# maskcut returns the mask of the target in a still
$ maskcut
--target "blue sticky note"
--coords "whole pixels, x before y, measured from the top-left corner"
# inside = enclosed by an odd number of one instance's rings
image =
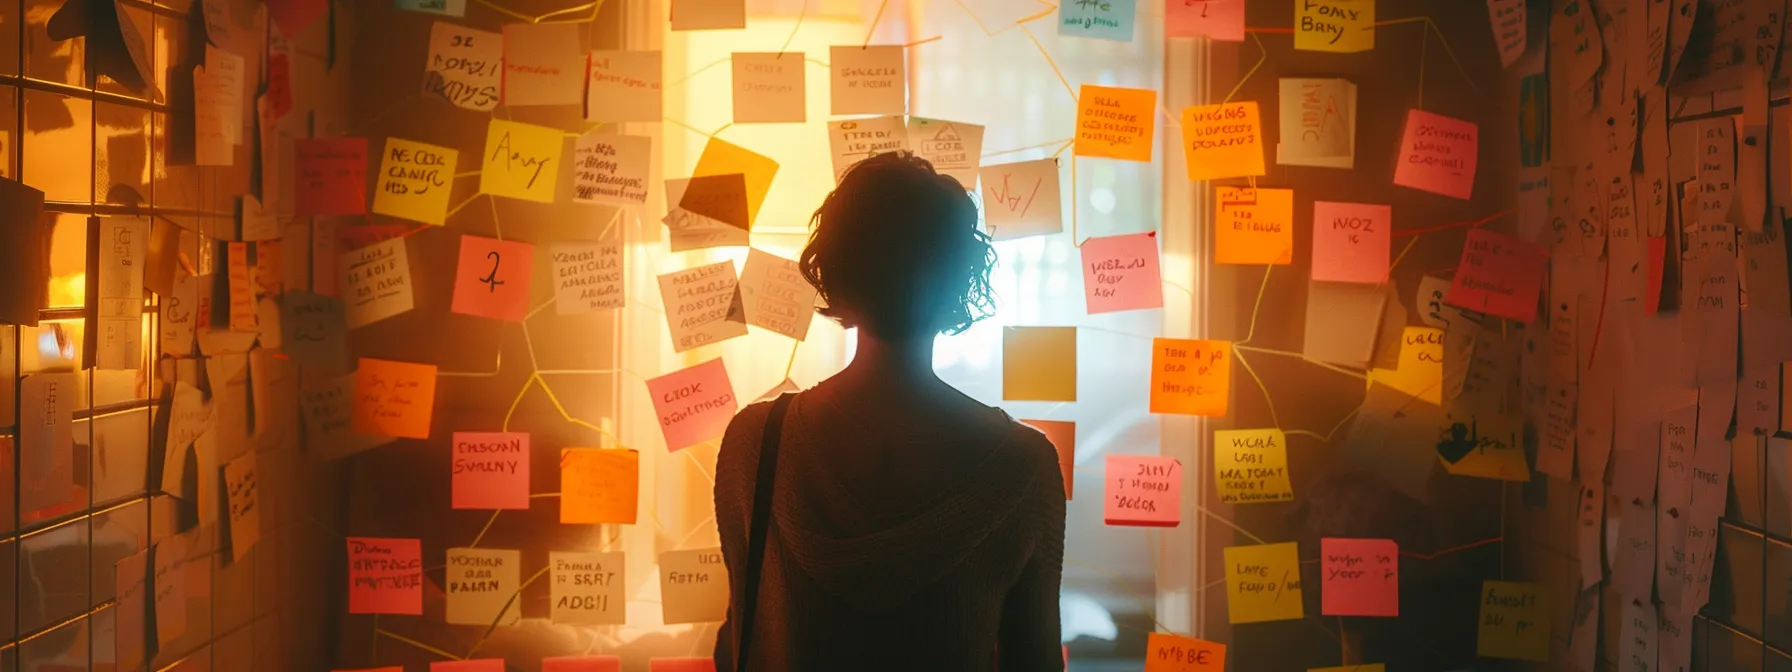
[[[406,10],[460,17],[465,15],[466,0],[395,0],[396,8]]]
[[[1133,41],[1137,0],[1060,0],[1059,13],[1059,36],[1100,39],[1123,42]]]

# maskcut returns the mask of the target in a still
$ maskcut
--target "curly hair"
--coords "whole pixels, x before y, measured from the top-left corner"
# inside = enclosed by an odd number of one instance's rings
[[[995,311],[989,276],[996,257],[988,236],[977,229],[977,207],[958,180],[936,172],[931,162],[904,151],[876,155],[851,167],[813,216],[811,238],[800,256],[799,269],[827,305],[819,311],[846,326],[865,329],[880,338],[901,339],[960,333]]]

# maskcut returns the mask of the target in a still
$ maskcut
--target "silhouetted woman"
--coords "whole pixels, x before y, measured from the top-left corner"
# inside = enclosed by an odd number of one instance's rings
[[[844,371],[790,398],[781,421],[755,606],[745,615],[756,488],[773,402],[751,404],[731,422],[720,450],[715,487],[716,514],[734,605],[716,640],[717,671],[736,671],[745,629],[747,670],[762,671],[860,670],[943,671],[996,669],[1006,672],[1061,669],[1059,606],[1066,504],[1063,481],[1053,447],[1042,434],[963,394],[936,377],[931,364],[935,336],[963,331],[993,310],[988,276],[995,256],[964,187],[923,160],[905,152],[878,155],[851,168],[814,216],[814,231],[800,258],[801,271],[827,305],[820,312],[858,330],[855,355]]]

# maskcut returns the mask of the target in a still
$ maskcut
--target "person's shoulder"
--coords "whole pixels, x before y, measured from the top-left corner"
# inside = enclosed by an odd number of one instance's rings
[[[1007,445],[1020,452],[1029,463],[1039,467],[1050,466],[1053,471],[1058,470],[1059,458],[1057,448],[1042,431],[1021,421],[1010,418],[1009,423]]]

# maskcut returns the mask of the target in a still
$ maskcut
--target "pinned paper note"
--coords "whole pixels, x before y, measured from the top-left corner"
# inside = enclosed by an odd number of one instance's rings
[[[670,19],[670,28],[675,31],[700,30],[739,29],[746,27],[745,0],[671,0]]]
[[[590,122],[616,123],[633,122],[659,123],[663,118],[663,57],[660,51],[597,50],[589,53],[584,119]]]
[[[347,326],[343,303],[335,298],[298,291],[288,291],[279,297],[282,334],[280,350],[301,364],[318,368],[327,373],[337,373],[346,370],[347,352],[345,337]],[[191,348],[190,334],[187,349]]]
[[[1288,469],[1287,440],[1281,429],[1249,429],[1245,430],[1221,430],[1214,433],[1213,450],[1219,497],[1222,503],[1237,504],[1293,501],[1294,497]]]
[[[503,103],[510,107],[538,105],[574,105],[581,102],[581,92],[585,71],[585,52],[581,45],[581,26],[575,23],[557,22],[512,22],[503,25]]]
[[[373,212],[381,214],[440,226],[444,224],[458,155],[456,150],[393,137],[386,140],[373,203]]]
[[[366,212],[366,138],[314,138],[294,141],[296,158],[295,213],[299,216],[358,215]]]
[[[467,235],[461,237],[451,310],[455,313],[513,321],[522,321],[529,310],[530,287],[533,277],[534,245]]]
[[[503,73],[504,39],[499,33],[476,30],[437,20],[432,26],[423,87],[424,94],[439,97],[461,108],[476,111],[490,111],[498,105]]]
[[[738,407],[723,360],[717,358],[676,372],[648,380],[647,385],[668,450],[674,451],[722,436]]]
[[[1127,455],[1111,455],[1106,456],[1104,520],[1108,526],[1177,527],[1181,520],[1182,466],[1175,458],[1163,456]]]
[[[563,133],[557,129],[497,119],[489,121],[481,170],[480,193],[545,203],[554,202],[561,159],[565,144]]]
[[[750,238],[749,230],[681,208],[672,207],[662,221],[668,228],[668,246],[672,252],[677,252],[727,246],[748,246]],[[666,181],[667,203],[676,203],[686,191],[690,180],[673,179]]]
[[[811,324],[818,292],[803,276],[796,261],[785,259],[754,248],[749,251],[741,277],[740,288],[747,323],[767,329],[800,341],[804,339]]]
[[[1084,84],[1078,97],[1078,109],[1073,151],[1077,156],[1110,158],[1144,162],[1151,161],[1156,116],[1157,92],[1149,89],[1118,88]]]
[[[1093,314],[1130,310],[1162,308],[1163,302],[1156,233],[1149,233],[1093,238],[1084,241],[1081,249],[1087,312]]]
[[[564,316],[579,314],[602,309],[621,308],[625,302],[622,268],[622,248],[620,244],[578,241],[552,244],[550,248],[555,286],[556,314]]]
[[[651,137],[592,132],[581,136],[575,142],[572,173],[573,177],[573,197],[576,202],[631,206],[640,206],[646,204],[652,150]]]
[[[22,513],[34,512],[64,504],[74,497],[73,412],[76,406],[87,406],[79,391],[78,373],[40,373],[25,376],[19,383],[19,426],[20,493]],[[202,422],[182,422],[181,430],[194,425],[193,436],[204,430]],[[176,426],[170,424],[171,441],[184,435],[173,435]],[[198,391],[194,388],[188,401],[196,401]],[[205,416],[209,418],[209,406],[202,406]],[[186,444],[171,444],[184,448]]]
[[[741,175],[746,192],[747,224],[740,228],[748,228],[755,219],[767,195],[779,168],[775,160],[712,136],[706,143],[692,174],[692,178],[733,175]],[[687,189],[685,198],[674,200],[668,188],[668,203],[678,202],[683,209],[703,212],[690,207],[686,199],[703,197],[704,192]],[[978,127],[978,149],[971,152],[980,151],[981,127]]]
[[[1487,0],[1490,19],[1495,41],[1503,67],[1509,67],[1523,55],[1527,42],[1526,25],[1528,20],[1525,0]],[[1658,81],[1658,76],[1644,78],[1649,82]],[[1648,13],[1655,14],[1655,7],[1648,7]]]
[[[1214,224],[1216,250],[1214,262],[1222,264],[1291,264],[1293,245],[1293,191],[1289,189],[1262,189],[1243,187],[1219,187],[1215,189],[1216,218]]]
[[[551,621],[555,624],[588,625],[624,625],[626,613],[625,572],[623,552],[549,552]],[[560,667],[568,672],[578,671],[595,672],[601,668],[595,666],[582,668],[568,664]],[[543,659],[543,672],[555,669],[548,665],[552,659]],[[614,669],[619,672],[619,664]]]
[[[1039,160],[987,166],[981,169],[982,203],[986,228],[993,240],[1010,240],[1029,236],[1054,234],[1063,231],[1059,165],[1056,159]]]
[[[1207,37],[1213,40],[1239,42],[1245,39],[1245,0],[1176,0],[1165,3],[1165,37]]]
[[[1227,599],[1229,623],[1238,624],[1299,619],[1303,617],[1300,564],[1296,542],[1226,547],[1223,552],[1226,567]]]
[[[337,377],[313,383],[299,391],[299,406],[305,421],[305,444],[307,452],[321,462],[326,462],[392,442],[393,438],[362,434],[352,431],[354,409],[356,373],[348,373]]]
[[[1399,550],[1395,541],[1382,539],[1321,538],[1322,614],[1328,616],[1398,617],[1399,613]]]
[[[184,569],[187,563],[190,546],[197,534],[196,530],[185,534],[167,537],[153,546],[151,551],[153,571],[151,582],[152,588],[153,613],[155,617],[158,644],[165,648],[185,634],[189,623],[187,584]]]
[[[1478,129],[1476,124],[1414,109],[1408,112],[1402,142],[1396,155],[1395,184],[1465,200],[1469,199],[1473,191],[1478,154]]]
[[[1387,282],[1390,262],[1391,236],[1391,206],[1317,201],[1314,205],[1314,225],[1312,279],[1323,281],[1380,284]]]
[[[358,328],[409,311],[413,308],[412,283],[405,238],[397,238],[359,248],[341,255],[338,264],[342,277],[342,294],[344,298],[344,310],[349,328]]]
[[[94,348],[93,363],[101,370],[137,370],[142,364],[144,277],[150,227],[148,220],[136,218],[107,217],[100,219],[99,231],[98,306],[94,313],[98,323],[96,331],[87,332]]]
[[[350,537],[346,540],[348,552],[349,614],[387,614],[422,615],[423,576],[420,539]]]
[[[802,52],[768,52],[762,53],[734,52],[731,57],[733,77],[733,123],[801,123],[806,120],[805,99],[805,85],[806,63]]]
[[[234,242],[226,243],[227,299],[228,328],[232,331],[257,332],[255,289],[252,283],[248,243]],[[132,330],[141,329],[133,323]]]
[[[1075,327],[1003,327],[1003,400],[1074,402],[1077,398],[1077,331]]]
[[[1527,323],[1535,319],[1537,302],[1548,257],[1547,252],[1539,246],[1508,236],[1483,229],[1475,229],[1468,232],[1463,248],[1461,260],[1444,300],[1451,305]]]
[[[737,276],[732,262],[724,261],[658,276],[658,282],[672,341],[677,353],[744,335],[747,331]]]
[[[162,353],[174,357],[185,357],[191,355],[195,346],[196,320],[200,318],[196,314],[200,279],[183,273],[174,283],[174,293],[161,297],[161,318],[158,322]]]
[[[475,548],[450,548],[446,550],[445,587],[447,601],[445,621],[450,624],[486,626],[515,624],[520,618],[520,605],[517,599],[520,588],[520,552],[516,550],[499,550]]]
[[[526,433],[500,432],[494,433],[472,432],[455,432],[452,437],[451,470],[452,497],[451,506],[455,509],[530,509],[530,435]]]
[[[1190,180],[1210,180],[1234,177],[1260,176],[1265,174],[1262,126],[1257,103],[1253,101],[1186,107],[1181,120],[1183,147]]]
[[[660,576],[663,623],[669,625],[690,623],[723,621],[727,614],[729,601],[728,571],[720,548],[685,550],[660,553]]]
[[[1278,164],[1350,169],[1354,167],[1357,88],[1353,82],[1341,79],[1296,79],[1284,78],[1279,80],[1279,140],[1276,147]]]
[[[1227,411],[1230,388],[1230,342],[1222,341],[1155,338],[1153,348],[1150,384],[1150,412],[1224,417]]]
[[[1136,0],[1072,0],[1059,5],[1059,35],[1065,37],[1080,37],[1125,42],[1132,42],[1137,11]]]
[[[1481,599],[1477,651],[1478,657],[1520,659],[1542,662],[1549,661],[1551,626],[1551,594],[1546,587],[1538,584],[1500,581],[1484,581]]]
[[[1317,282],[1308,283],[1303,354],[1306,359],[1360,369],[1368,368],[1374,356],[1389,295],[1384,287],[1375,285]]]
[[[437,366],[391,361],[361,357],[356,374],[353,431],[365,434],[421,439],[428,438],[437,378]]]
[[[1375,0],[1295,0],[1294,48],[1298,50],[1310,50],[1343,53],[1352,53],[1372,50],[1375,45]]]
[[[904,59],[904,47],[895,45],[835,46],[830,48],[829,61],[831,76],[831,114],[838,115],[881,114],[900,116],[906,112],[906,97],[907,71]]]
[[[694,177],[680,182],[678,211],[682,211],[721,223],[744,232],[748,230],[751,222],[751,204],[744,174],[728,174]],[[672,187],[669,181],[669,192]]]
[[[1147,639],[1144,672],[1223,672],[1226,668],[1226,648],[1224,644],[1156,632],[1147,632]],[[1236,0],[1242,6],[1243,0]]]
[[[230,166],[234,164],[235,146],[231,138],[232,130],[241,137],[242,58],[208,47],[208,51],[227,54],[233,60],[227,71],[214,61],[210,70],[205,66],[195,66],[192,76],[194,91],[194,163],[201,166]]]
[[[123,668],[140,669],[146,660],[149,605],[149,558],[151,551],[144,549],[114,563],[115,608],[114,635],[114,652],[116,663]]]
[[[930,162],[938,173],[948,175],[956,180],[968,191],[974,188],[979,171],[985,127],[979,125],[910,116],[908,128],[908,146],[916,155]]]
[[[908,149],[908,133],[904,119],[900,116],[878,117],[832,121],[827,125],[836,183],[841,180],[849,168],[877,154],[900,151]]]
[[[260,539],[262,511],[260,502],[255,452],[249,452],[226,464],[224,470],[224,480],[232,554],[232,558],[241,561]]]
[[[564,448],[560,457],[561,490],[560,503],[560,522],[564,524],[635,524],[637,516],[637,494],[639,485],[639,455],[636,450],[624,448]]]
[[[1067,500],[1073,499],[1074,473],[1076,450],[1076,423],[1068,421],[1036,420],[1022,420],[1022,422],[1040,431],[1053,445],[1059,460]]]

